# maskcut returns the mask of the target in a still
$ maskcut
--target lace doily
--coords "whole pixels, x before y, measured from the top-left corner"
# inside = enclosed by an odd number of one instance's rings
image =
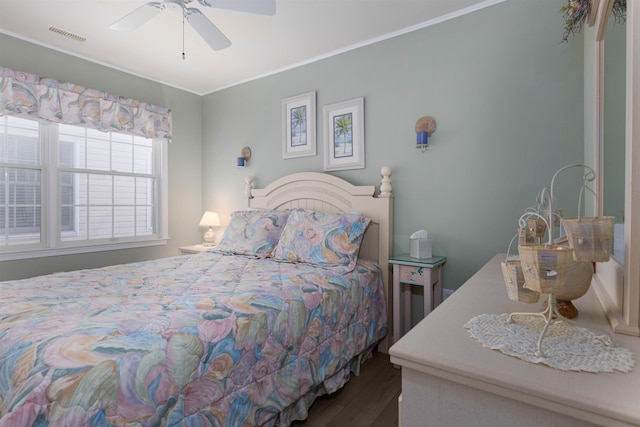
[[[508,322],[509,314],[481,314],[472,319],[464,325],[471,335],[484,346],[532,363],[541,363],[562,371],[612,372],[616,370],[623,372],[630,372],[635,363],[633,352],[626,348],[616,346],[607,334],[599,334],[587,329],[573,326],[564,321],[555,321],[550,324],[542,344],[546,358],[535,356],[538,339],[544,326],[544,319],[540,317],[515,315],[512,322]]]

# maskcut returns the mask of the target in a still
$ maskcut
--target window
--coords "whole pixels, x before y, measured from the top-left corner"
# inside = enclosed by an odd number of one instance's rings
[[[164,243],[167,234],[166,199],[166,141],[148,139],[127,134],[109,133],[73,125],[44,123],[28,118],[3,115],[0,119],[0,260],[130,247]]]

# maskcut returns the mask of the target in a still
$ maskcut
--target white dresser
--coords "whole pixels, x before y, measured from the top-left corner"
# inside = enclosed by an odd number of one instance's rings
[[[598,373],[565,372],[539,364],[530,363],[484,347],[469,335],[463,325],[477,315],[508,313],[519,311],[537,312],[540,304],[519,304],[508,299],[500,266],[505,254],[496,256],[450,297],[390,348],[391,362],[402,368],[402,393],[400,405],[400,422],[403,427],[516,426],[577,426],[603,425],[608,426],[640,426],[640,338],[622,335],[613,335],[615,343],[630,349],[635,353],[636,365],[630,373]],[[580,312],[575,325],[613,334],[592,289],[585,296],[574,302]]]

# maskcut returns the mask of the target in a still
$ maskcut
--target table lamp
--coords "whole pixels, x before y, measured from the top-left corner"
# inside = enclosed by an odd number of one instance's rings
[[[212,227],[217,227],[221,225],[218,214],[215,212],[210,211],[206,211],[203,216],[199,224],[199,227],[208,227],[208,229],[204,235],[204,246],[215,246],[215,234]]]

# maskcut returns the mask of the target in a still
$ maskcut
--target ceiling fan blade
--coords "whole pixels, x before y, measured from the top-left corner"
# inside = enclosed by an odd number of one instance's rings
[[[214,50],[221,50],[231,46],[231,42],[200,10],[193,8],[185,8],[185,17],[189,23],[196,31],[210,46]]]
[[[149,2],[139,7],[112,24],[109,28],[115,30],[129,32],[135,30],[155,16],[163,10],[163,4],[159,2]]]
[[[276,9],[276,0],[197,0],[201,5],[210,7],[258,14],[271,16],[275,15]]]

